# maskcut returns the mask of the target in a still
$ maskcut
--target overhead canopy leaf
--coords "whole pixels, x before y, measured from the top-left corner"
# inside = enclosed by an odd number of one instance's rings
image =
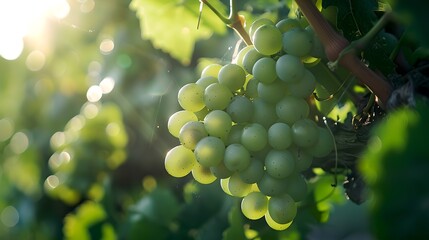
[[[130,7],[136,12],[137,16],[140,20],[141,33],[143,39],[148,39],[153,43],[154,47],[162,50],[168,53],[174,58],[178,60],[183,64],[189,64],[194,48],[195,42],[201,39],[208,39],[213,33],[222,34],[226,33],[226,25],[213,13],[207,8],[203,12],[199,29],[197,29],[197,25],[199,12],[199,1],[195,0],[132,0]],[[225,6],[219,1],[211,0],[210,3],[214,6],[222,13],[226,12]]]

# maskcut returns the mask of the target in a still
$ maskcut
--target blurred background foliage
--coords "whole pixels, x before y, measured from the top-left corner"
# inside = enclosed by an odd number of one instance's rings
[[[177,91],[183,84],[197,80],[202,67],[212,62],[224,63],[231,60],[238,37],[210,12],[205,7],[199,30],[196,30],[199,4],[197,0],[135,0],[131,1],[67,0],[38,1],[20,0],[12,3],[0,2],[0,29],[2,35],[0,49],[0,239],[205,239],[303,239],[347,239],[372,239],[368,222],[367,204],[356,205],[346,200],[342,187],[332,188],[333,176],[316,168],[310,191],[312,201],[302,207],[294,225],[288,231],[276,232],[267,227],[264,221],[250,221],[241,216],[237,199],[224,195],[218,183],[203,185],[194,182],[191,177],[177,179],[167,175],[163,163],[165,153],[178,142],[167,131],[167,121],[170,115],[178,110]],[[262,16],[277,19],[294,13],[296,7],[292,1],[269,1],[252,0],[238,2],[248,22]],[[379,161],[380,155],[369,152],[363,168],[377,189],[388,191],[384,182],[379,184],[371,177]],[[427,41],[427,34],[421,34],[419,26],[415,21],[428,16],[417,14],[403,20],[411,25],[411,37],[419,42]],[[405,16],[414,9],[403,8],[404,1],[393,1],[392,6]],[[218,1],[212,0],[224,14],[229,10]],[[335,114],[346,116],[350,109],[342,110],[338,107]],[[380,141],[387,137],[388,129],[380,130]],[[384,128],[397,129],[400,123],[389,123]],[[423,152],[414,159],[429,159]],[[339,5],[334,1],[323,1],[327,5]],[[421,215],[422,223],[427,223],[427,215]],[[410,143],[415,136],[410,136],[403,141]],[[417,59],[425,55],[425,51],[420,50]],[[388,214],[388,206],[380,213]],[[418,129],[424,125],[409,125]],[[415,130],[409,134],[423,134]],[[424,106],[419,111],[428,111]],[[380,219],[375,220],[383,226]]]

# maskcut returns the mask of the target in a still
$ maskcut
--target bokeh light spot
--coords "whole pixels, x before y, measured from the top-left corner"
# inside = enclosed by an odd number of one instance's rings
[[[100,44],[100,50],[103,54],[107,54],[111,53],[111,52],[114,48],[114,44],[113,40],[109,39],[104,39]]]
[[[117,64],[121,67],[125,69],[130,67],[132,64],[132,60],[129,55],[124,54],[122,54],[118,56],[117,60]]]
[[[59,148],[63,145],[64,145],[66,141],[66,137],[64,132],[57,132],[53,134],[50,140],[51,147],[54,149],[58,149]]]
[[[5,141],[11,137],[13,133],[14,129],[14,124],[11,120],[7,118],[2,118],[4,119],[0,119],[0,141]]]
[[[156,188],[157,187],[157,183],[156,179],[152,176],[148,175],[143,178],[143,187],[145,191],[150,192]]]
[[[43,52],[36,50],[34,50],[27,56],[26,63],[27,68],[32,71],[38,71],[42,69],[45,64],[46,60],[45,55]]]
[[[120,130],[120,126],[119,128],[118,124],[114,123],[109,123],[106,127],[106,132],[108,135],[113,137],[119,134]]]
[[[22,153],[28,148],[29,144],[29,140],[26,134],[22,132],[16,132],[12,137],[10,143],[10,147],[12,151],[16,154],[20,154]]]
[[[100,100],[102,96],[102,88],[101,90],[100,86],[94,85],[90,87],[87,92],[87,98],[89,102],[96,102]]]
[[[49,175],[45,181],[45,186],[49,188],[53,189],[59,186],[60,182],[59,178],[58,177],[54,175],[50,175],[50,177]]]
[[[99,109],[97,105],[91,103],[87,103],[83,108],[83,114],[86,118],[91,119],[97,116]]]
[[[19,221],[19,214],[15,207],[11,206],[6,206],[1,213],[0,217],[1,221],[5,226],[10,228],[15,226]]]
[[[91,0],[84,0],[86,1],[81,1],[80,11],[83,13],[88,13],[92,11],[94,9],[95,5],[95,1]]]
[[[107,94],[111,92],[113,89],[115,85],[115,82],[113,78],[111,77],[106,77],[100,82],[99,87],[100,87],[103,94]]]

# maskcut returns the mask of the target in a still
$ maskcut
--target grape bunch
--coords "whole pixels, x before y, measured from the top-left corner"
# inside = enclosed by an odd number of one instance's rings
[[[285,19],[275,23],[267,19],[259,19],[252,23],[250,29],[253,45],[244,47],[230,63],[223,66],[216,64],[209,65],[202,71],[201,76],[196,82],[186,84],[178,91],[178,101],[183,110],[176,112],[169,118],[168,127],[171,134],[179,139],[180,144],[169,151],[165,158],[165,167],[168,173],[175,177],[183,177],[191,173],[196,182],[208,184],[220,179],[221,186],[225,193],[242,198],[241,207],[242,213],[248,218],[254,220],[264,217],[271,228],[281,230],[288,228],[297,214],[297,203],[303,200],[307,193],[307,182],[301,173],[311,166],[313,157],[324,157],[333,150],[333,139],[328,130],[319,126],[309,118],[310,109],[307,100],[316,88],[316,77],[306,68],[305,59],[321,57],[324,49],[310,28],[303,28],[297,19]]]

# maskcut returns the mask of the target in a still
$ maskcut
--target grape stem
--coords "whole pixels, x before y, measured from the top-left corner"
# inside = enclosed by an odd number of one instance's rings
[[[236,5],[236,0],[230,0],[230,13],[228,17],[226,17],[219,12],[213,5],[208,2],[208,0],[200,0],[200,2],[204,4],[222,21],[229,27],[233,29],[247,45],[253,45],[253,44],[250,37],[244,27],[244,19],[238,13],[238,11]]]
[[[377,74],[366,66],[360,60],[352,51],[345,52],[339,59],[339,57],[342,51],[350,45],[349,41],[335,31],[331,25],[327,22],[311,0],[295,0],[303,15],[305,16],[324,46],[326,55],[329,61],[336,61],[338,58],[338,63],[347,69],[358,78],[360,82],[366,85],[378,98],[381,102],[380,105],[382,106],[387,103],[392,91],[392,87],[386,80],[384,77]]]

